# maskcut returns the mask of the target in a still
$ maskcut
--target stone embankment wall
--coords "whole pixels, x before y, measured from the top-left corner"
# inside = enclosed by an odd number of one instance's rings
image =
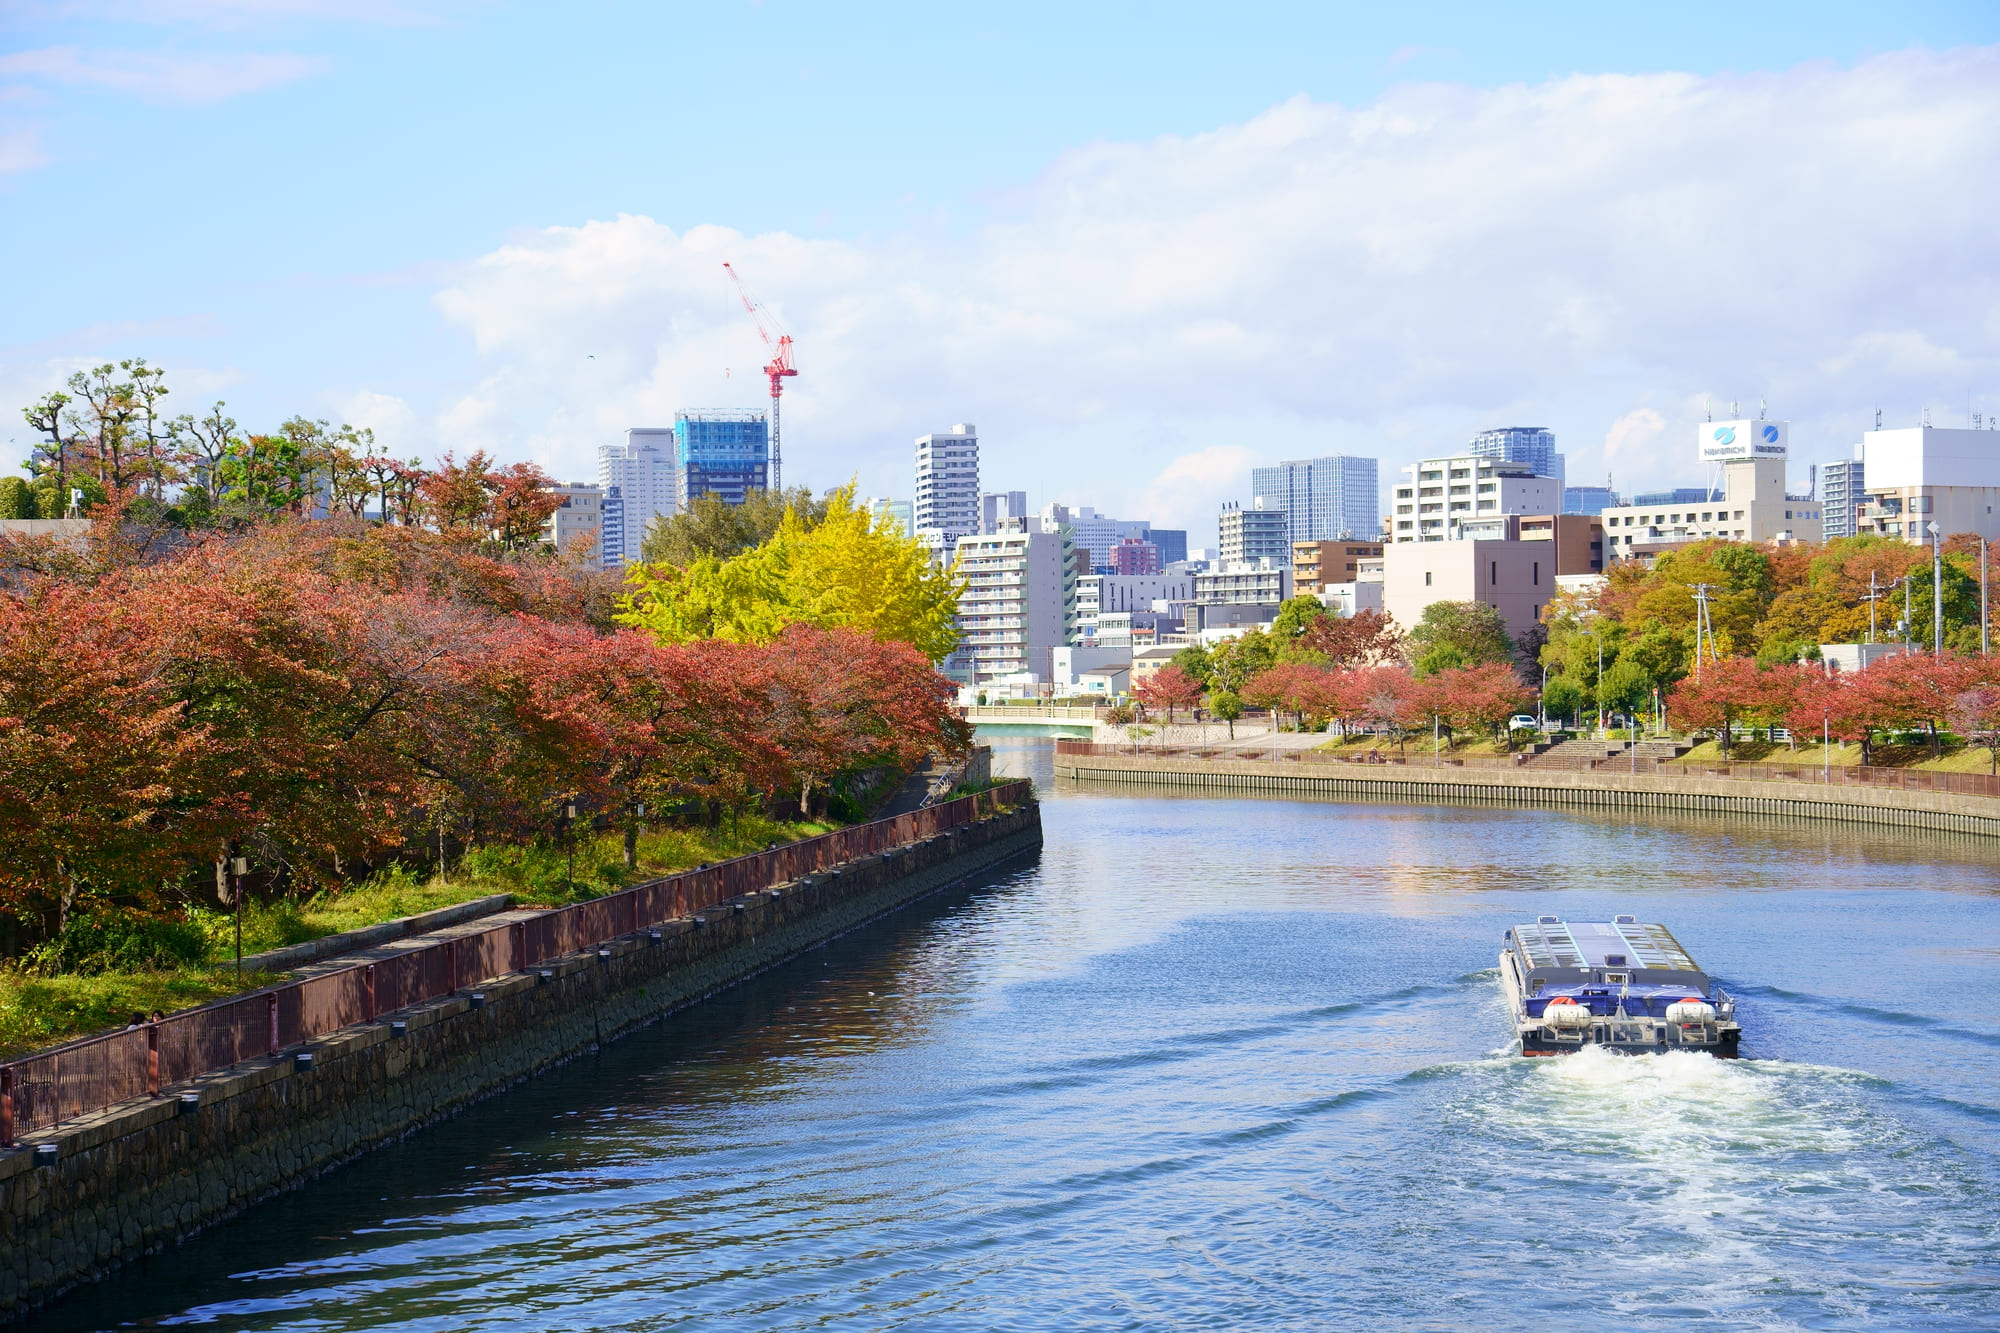
[[[1057,754],[1054,769],[1059,777],[1193,789],[1260,791],[1565,806],[1787,816],[2000,837],[2000,799],[1886,788],[1788,781],[1498,769],[1462,769],[1256,761],[1231,761]]]
[[[1031,802],[945,834],[729,902],[476,987],[317,1039],[299,1051],[247,1063],[65,1125],[0,1157],[0,1320],[19,1318],[67,1289],[172,1243],[369,1149],[402,1136],[904,904],[1041,844],[1040,808]],[[54,1146],[53,1164],[36,1160],[40,1145]]]

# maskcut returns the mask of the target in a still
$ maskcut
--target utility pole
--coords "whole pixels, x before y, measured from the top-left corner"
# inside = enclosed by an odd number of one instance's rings
[[[1877,631],[1877,611],[1876,604],[1878,599],[1876,570],[1870,569],[1870,590],[1868,596],[1868,600],[1870,608],[1870,625],[1868,637],[1868,644],[1876,643]]]
[[[1708,595],[1712,585],[1698,584],[1693,586],[1693,592],[1697,605],[1697,641],[1695,647],[1695,664],[1697,685],[1702,681],[1702,656],[1703,640],[1706,635],[1709,648],[1719,662],[1719,654],[1715,649],[1712,624],[1708,611]]]
[[[1934,603],[1934,625],[1933,656],[1939,658],[1943,657],[1942,625],[1941,530],[1933,520],[1928,526],[1932,537],[1934,556],[1933,581]]]
[[[1981,656],[1987,656],[1989,652],[1989,627],[1987,561],[1986,538],[1982,535],[1980,539],[1981,634]]]

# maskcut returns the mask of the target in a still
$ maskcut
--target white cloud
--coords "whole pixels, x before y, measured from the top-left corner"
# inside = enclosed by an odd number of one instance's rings
[[[634,215],[542,231],[467,264],[437,301],[472,336],[493,372],[455,421],[574,472],[623,426],[668,419],[676,407],[762,404],[759,346],[724,284],[720,261],[730,258],[790,322],[802,372],[786,395],[788,477],[827,483],[859,470],[865,487],[907,493],[911,437],[960,419],[982,425],[985,481],[1129,512],[1145,503],[1178,508],[1151,516],[1202,533],[1248,462],[1333,450],[1382,454],[1385,484],[1417,449],[1458,443],[1480,426],[1529,421],[1554,427],[1579,478],[1616,464],[1621,487],[1686,483],[1696,471],[1689,408],[1631,410],[1634,403],[1768,397],[1804,456],[1834,457],[1874,403],[1963,402],[1967,388],[1999,388],[2000,49],[1886,55],[1849,70],[1817,65],[1765,76],[1580,76],[1490,90],[1439,84],[1405,87],[1354,110],[1295,98],[1248,122],[1196,136],[1091,145],[1066,154],[969,237],[825,241],[699,226],[682,233]]]
[[[86,51],[76,47],[64,46],[0,55],[0,75],[65,85],[103,88],[161,102],[202,103],[219,101],[321,73],[329,66],[325,60],[288,53],[195,53],[169,54],[129,51]]]
[[[364,389],[329,396],[338,423],[373,430],[377,452],[400,458],[418,457],[431,441],[420,425],[417,412],[401,397]]]
[[[38,136],[33,130],[0,128],[0,175],[45,166],[48,160],[41,150]]]

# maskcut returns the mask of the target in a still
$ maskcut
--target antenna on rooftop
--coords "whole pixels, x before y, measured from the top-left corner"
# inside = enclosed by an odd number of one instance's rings
[[[1767,413],[1767,400],[1760,396],[1760,410],[1759,421],[1766,419]]]
[[[1875,424],[1874,429],[1878,431],[1882,429],[1882,423],[1883,411],[1879,407],[1875,409]]]

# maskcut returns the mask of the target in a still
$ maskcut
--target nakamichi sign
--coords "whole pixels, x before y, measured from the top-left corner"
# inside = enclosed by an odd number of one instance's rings
[[[1787,422],[1764,420],[1738,420],[1723,422],[1706,422],[1697,427],[1699,454],[1703,462],[1719,462],[1758,458],[1785,458],[1788,450]]]

